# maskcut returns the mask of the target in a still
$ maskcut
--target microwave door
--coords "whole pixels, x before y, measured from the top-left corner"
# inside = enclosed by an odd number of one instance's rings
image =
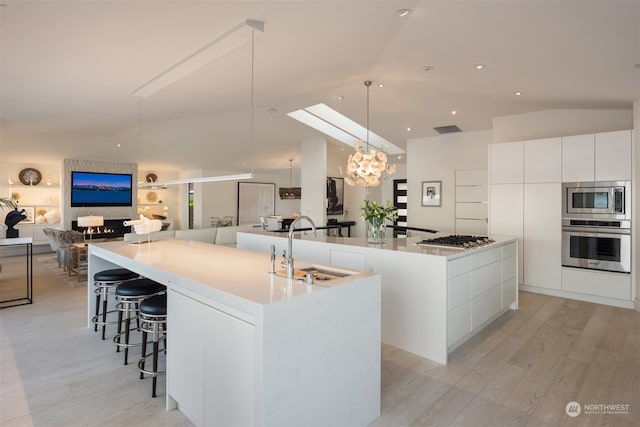
[[[613,199],[612,188],[569,188],[567,196],[568,200],[568,213],[589,214],[606,214],[612,212]]]

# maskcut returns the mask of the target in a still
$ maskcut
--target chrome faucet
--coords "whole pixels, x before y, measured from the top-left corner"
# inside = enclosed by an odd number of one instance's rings
[[[313,221],[310,217],[304,215],[297,218],[290,224],[288,234],[288,249],[286,261],[287,267],[287,278],[293,279],[294,275],[294,260],[292,254],[292,242],[295,225],[301,220],[306,219],[311,225],[314,236],[316,236],[316,229],[315,225]]]

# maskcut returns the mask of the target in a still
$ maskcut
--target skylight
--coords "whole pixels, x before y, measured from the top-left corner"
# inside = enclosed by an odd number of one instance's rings
[[[367,141],[367,129],[359,124],[322,103],[288,113],[287,115],[337,140],[354,147],[356,140]],[[369,130],[368,141],[371,146],[386,153],[393,154],[401,154],[405,151]]]

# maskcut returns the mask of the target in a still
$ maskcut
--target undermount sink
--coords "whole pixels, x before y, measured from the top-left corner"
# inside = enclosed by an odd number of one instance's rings
[[[300,268],[294,268],[294,279],[302,280],[306,280],[306,275],[312,272],[314,281],[320,282],[324,282],[342,278],[357,274],[359,273],[346,270],[330,268],[323,266],[310,265]],[[281,270],[276,272],[277,275],[286,277],[286,270]]]
[[[349,271],[324,267],[315,266],[311,266],[305,267],[298,269],[306,274],[311,272],[314,276],[314,280],[324,281],[347,277],[358,273]]]

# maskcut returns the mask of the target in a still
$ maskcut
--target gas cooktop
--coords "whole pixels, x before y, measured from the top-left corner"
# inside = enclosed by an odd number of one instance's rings
[[[416,244],[423,246],[431,246],[464,249],[472,248],[486,245],[494,242],[494,240],[489,238],[486,236],[460,235],[451,235],[430,239],[424,239]]]

